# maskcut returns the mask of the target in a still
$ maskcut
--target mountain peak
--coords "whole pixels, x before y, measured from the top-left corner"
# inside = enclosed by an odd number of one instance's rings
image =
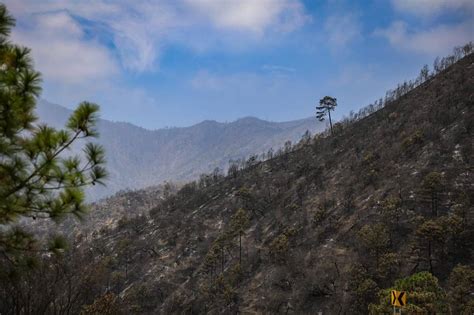
[[[235,121],[237,122],[268,122],[266,121],[253,116],[246,116],[241,118],[240,118]]]

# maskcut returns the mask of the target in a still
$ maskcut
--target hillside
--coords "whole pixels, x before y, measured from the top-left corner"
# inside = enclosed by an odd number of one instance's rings
[[[210,172],[217,168],[223,170],[227,169],[229,161],[247,158],[251,154],[267,152],[271,148],[277,150],[287,141],[297,142],[308,129],[312,133],[321,132],[325,125],[312,118],[280,123],[269,122],[251,117],[246,117],[230,123],[221,123],[214,121],[205,121],[191,127],[150,130],[144,129],[127,123],[99,120],[98,127],[100,135],[98,142],[103,145],[107,153],[107,166],[110,176],[106,187],[93,187],[87,191],[92,200],[111,195],[119,190],[130,189],[138,189],[159,184],[165,181],[184,181],[196,179],[200,174]],[[38,103],[37,113],[41,121],[57,128],[62,128],[70,115],[71,111],[61,106],[52,104],[43,100]]]
[[[82,309],[92,314],[106,309],[115,314],[219,314],[314,314],[321,311],[325,314],[366,314],[370,303],[378,303],[378,290],[391,287],[395,280],[423,271],[431,271],[445,291],[453,314],[461,314],[459,301],[469,303],[470,295],[457,296],[454,289],[458,263],[473,267],[474,211],[473,161],[474,91],[474,55],[471,54],[378,111],[353,123],[337,124],[334,135],[321,135],[263,162],[248,163],[246,168],[233,171],[227,176],[209,176],[186,185],[176,193],[162,198],[147,214],[122,220],[118,226],[76,239],[71,251],[60,257],[44,258],[41,271],[28,274],[29,285],[3,286],[0,298],[3,302],[2,312],[17,301],[10,296],[26,296],[28,292],[46,292],[29,296],[30,304],[47,309],[52,296],[57,313],[76,313]],[[129,192],[130,196],[140,197],[140,192]],[[138,199],[133,206],[141,207]],[[53,280],[55,285],[43,285]]]

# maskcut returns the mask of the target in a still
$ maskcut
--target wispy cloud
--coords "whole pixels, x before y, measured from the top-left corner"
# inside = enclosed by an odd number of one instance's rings
[[[355,104],[385,88],[381,83],[394,76],[393,70],[408,71],[411,66],[431,59],[432,55],[443,55],[454,46],[472,39],[472,0],[393,0],[383,5],[378,1],[351,2],[344,0],[313,1],[301,0],[133,0],[5,0],[6,5],[19,22],[13,33],[14,40],[32,48],[37,69],[43,73],[44,98],[69,106],[85,99],[100,103],[107,118],[147,122],[147,126],[157,126],[163,122],[181,125],[184,120],[181,112],[187,112],[188,121],[220,117],[225,119],[231,110],[233,117],[259,112],[280,119],[296,115],[298,104],[306,109],[316,95],[335,94],[342,103]],[[399,58],[404,63],[389,71],[371,70],[365,66],[371,63],[393,67]],[[309,113],[301,109],[298,115]],[[369,43],[368,34],[374,35]],[[361,66],[351,68],[351,63]]]
[[[405,22],[401,21],[394,21],[388,28],[375,30],[374,35],[381,36],[387,39],[393,47],[403,50],[431,55],[441,54],[445,54],[450,51],[454,46],[463,44],[473,39],[474,36],[471,23],[467,22],[453,25],[439,25],[431,28],[419,30],[411,30]]]
[[[90,24],[100,25],[101,29],[110,33],[113,47],[98,41],[94,41],[94,49],[113,50],[118,57],[118,62],[124,69],[138,72],[151,71],[158,69],[159,58],[163,48],[169,43],[174,41],[173,35],[182,32],[190,31],[208,24],[224,37],[230,37],[224,32],[238,32],[241,39],[243,33],[252,36],[273,32],[291,31],[301,26],[309,20],[309,16],[305,13],[304,6],[297,0],[262,0],[258,1],[248,0],[229,0],[225,1],[203,0],[157,1],[138,1],[130,2],[122,0],[111,2],[103,0],[94,1],[90,0],[78,1],[71,0],[42,2],[41,4],[34,0],[6,0],[7,4],[14,14],[28,18],[41,13],[44,17],[51,18],[59,11],[64,11],[68,17],[67,23],[74,28],[76,33],[71,34],[76,43],[91,44],[82,37],[80,20]],[[43,32],[43,28],[48,29],[35,44],[34,50],[46,50],[49,46],[50,36],[54,39],[57,34],[50,32],[51,28],[37,18],[30,28],[24,28],[18,31],[25,43],[30,45],[28,41]],[[68,27],[63,34],[70,36]],[[64,32],[59,27],[55,33]],[[75,52],[69,58],[78,57]]]
[[[352,42],[362,37],[361,28],[361,24],[358,15],[353,13],[342,13],[329,16],[326,20],[324,26],[324,30],[327,37],[329,43],[333,49],[338,49],[343,48]]]
[[[79,1],[68,0],[43,2],[39,5],[38,1],[28,0],[6,0],[7,4],[15,16],[28,20],[39,14],[49,18],[59,11],[66,12],[69,16],[69,24],[75,24],[76,28],[84,30],[88,27],[99,26],[95,29],[99,36],[101,32],[110,34],[111,43],[106,43],[96,40],[96,48],[100,45],[102,50],[107,50],[118,57],[118,63],[125,69],[140,72],[153,70],[159,54],[159,47],[164,35],[169,29],[177,26],[181,20],[175,16],[176,12],[165,4],[145,1],[136,1],[132,5],[124,1],[111,2],[102,0],[96,1],[89,0]],[[45,25],[34,19],[32,23],[27,27],[18,26],[18,31],[23,33],[25,38],[36,37],[37,33],[42,33]],[[47,31],[36,43],[36,49],[40,50],[49,45],[49,37],[55,35]],[[80,40],[84,44],[90,42],[75,35],[75,40]],[[57,29],[56,33],[61,33],[62,29]],[[64,45],[69,43],[64,41]]]
[[[65,11],[56,12],[34,15],[28,27],[14,29],[13,36],[14,41],[32,48],[34,59],[38,68],[46,78],[60,82],[73,84],[86,82],[92,80],[99,80],[118,73],[118,67],[116,62],[109,50],[92,38],[86,40],[84,32],[79,24]]]
[[[113,117],[111,110],[119,110],[123,104],[131,108],[139,106],[144,102],[150,105],[149,91],[139,93],[121,92],[134,90],[126,81],[131,77],[145,73],[156,73],[160,66],[160,59],[169,46],[178,45],[194,51],[199,50],[206,52],[212,49],[226,49],[232,52],[295,30],[308,22],[310,18],[300,0],[227,0],[223,1],[205,0],[139,0],[135,1],[117,0],[52,0],[48,1],[26,0],[6,0],[5,4],[19,22],[13,33],[13,40],[32,49],[36,67],[43,74],[46,97],[65,105],[73,104],[83,99],[107,103],[103,111]],[[239,86],[239,79],[255,82],[253,74],[229,76],[220,78],[214,74],[202,72],[196,75],[193,86],[212,90],[226,86]],[[124,95],[128,97],[106,97],[103,95]],[[253,88],[249,82],[248,89]]]
[[[415,15],[428,17],[440,14],[447,10],[452,10],[467,9],[467,12],[471,12],[471,16],[474,9],[474,1],[470,0],[392,0],[392,3],[395,9],[399,11],[409,13]]]

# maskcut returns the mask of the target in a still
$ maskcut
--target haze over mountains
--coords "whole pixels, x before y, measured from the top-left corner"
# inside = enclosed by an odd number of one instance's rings
[[[107,168],[110,174],[106,187],[92,187],[88,194],[92,200],[112,194],[120,190],[129,189],[138,189],[168,181],[186,181],[197,177],[201,174],[210,172],[216,168],[226,169],[230,160],[245,158],[253,154],[267,152],[271,147],[275,150],[283,146],[286,141],[297,142],[308,129],[312,133],[324,130],[324,124],[319,122],[314,118],[310,118],[286,122],[270,122],[251,117],[246,117],[227,124],[208,120],[189,127],[152,130],[148,130],[129,123],[109,121],[102,119],[97,123],[100,136],[98,140],[105,148],[107,156]],[[40,121],[58,128],[63,127],[72,111],[67,108],[42,100],[38,103],[37,112]]]

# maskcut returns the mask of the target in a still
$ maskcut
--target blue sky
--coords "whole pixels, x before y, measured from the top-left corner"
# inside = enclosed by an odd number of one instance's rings
[[[334,114],[339,117],[363,106],[384,95],[385,91],[403,80],[415,77],[423,64],[431,65],[434,58],[448,54],[453,47],[474,39],[474,2],[470,0],[390,0],[354,1],[332,0],[189,0],[147,1],[65,0],[59,1],[7,0],[6,5],[17,19],[17,26],[12,34],[14,41],[32,48],[37,69],[43,73],[43,99],[71,108],[84,99],[101,104],[103,118],[129,122],[152,129],[168,126],[188,126],[204,120],[231,121],[248,115],[274,121],[284,121],[308,117],[314,115],[314,106],[321,97],[328,95],[338,97],[339,106]]]

